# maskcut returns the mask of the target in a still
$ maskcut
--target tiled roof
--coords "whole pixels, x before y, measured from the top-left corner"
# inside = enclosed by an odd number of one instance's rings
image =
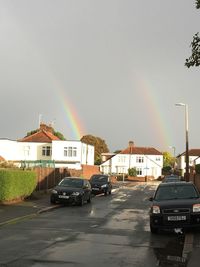
[[[29,136],[27,136],[17,141],[22,142],[39,142],[50,143],[54,140],[60,140],[57,136],[53,135],[51,132],[44,131],[46,130],[42,130],[40,131],[35,133]]]
[[[1,155],[0,157],[0,161],[5,161],[5,160]]]
[[[200,149],[191,149],[188,151],[190,157],[191,156],[198,156],[196,157],[200,156]],[[184,152],[177,157],[181,156],[184,156],[186,152]]]
[[[129,147],[121,151],[119,154],[135,154],[150,155],[161,155],[163,154],[154,148],[150,147],[138,147],[132,146],[134,147]]]

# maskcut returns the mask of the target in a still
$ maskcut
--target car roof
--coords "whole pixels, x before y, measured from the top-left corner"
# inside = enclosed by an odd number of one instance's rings
[[[157,186],[159,187],[174,185],[184,185],[188,186],[191,185],[189,186],[193,185],[193,186],[195,185],[191,182],[181,181],[170,181],[172,182],[165,183],[161,183]]]

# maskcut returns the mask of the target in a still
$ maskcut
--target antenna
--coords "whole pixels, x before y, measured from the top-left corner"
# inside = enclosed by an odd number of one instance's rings
[[[39,114],[39,119],[38,124],[39,122],[39,129],[40,127],[42,116],[42,114]]]

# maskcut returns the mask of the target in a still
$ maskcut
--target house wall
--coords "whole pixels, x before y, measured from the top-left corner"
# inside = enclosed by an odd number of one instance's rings
[[[185,155],[181,155],[183,156],[179,156],[177,159],[177,168],[181,170],[182,170],[182,171],[181,175],[184,176],[186,166],[185,159]],[[200,164],[200,158],[196,156],[189,156],[189,166],[191,167],[197,164]]]
[[[102,164],[101,165],[100,170],[105,173],[110,173],[127,174],[129,168],[136,168],[139,172],[138,176],[153,176],[156,178],[160,176],[162,171],[163,163],[163,156],[161,155],[139,155],[117,154],[117,155],[108,160]],[[141,159],[139,163],[139,158]]]

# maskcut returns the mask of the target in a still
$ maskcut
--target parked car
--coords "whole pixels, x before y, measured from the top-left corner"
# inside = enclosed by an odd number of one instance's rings
[[[157,233],[159,229],[175,228],[179,228],[200,227],[200,195],[196,187],[193,183],[189,182],[173,182],[169,183],[160,183],[155,192],[154,196],[149,199],[152,203],[150,210],[150,229],[152,233]]]
[[[99,194],[103,193],[104,195],[111,194],[112,188],[112,184],[109,176],[107,175],[99,174],[95,174],[91,176],[90,181],[91,186],[92,190],[92,193],[96,195]]]
[[[91,201],[91,186],[88,180],[76,177],[67,177],[63,179],[62,179],[57,186],[53,188],[51,192],[50,201],[52,204],[59,203],[66,203],[77,204],[81,206],[83,205],[86,200],[89,204]]]
[[[182,181],[182,178],[181,177],[177,175],[171,174],[172,175],[168,175],[164,176],[163,180],[161,181],[166,183],[169,182],[177,182]]]

